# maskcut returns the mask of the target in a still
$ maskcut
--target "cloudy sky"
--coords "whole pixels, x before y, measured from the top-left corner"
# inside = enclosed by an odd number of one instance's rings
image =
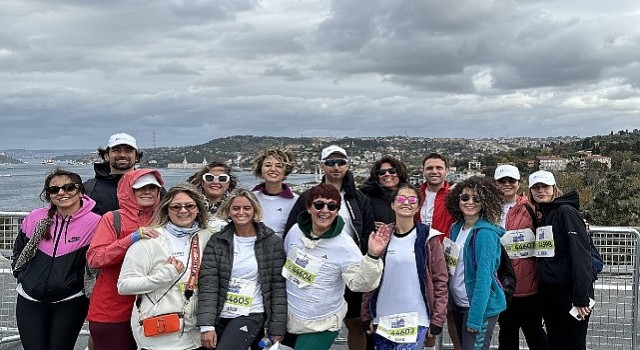
[[[111,133],[125,131],[136,136],[141,147],[152,147],[154,131],[157,146],[193,145],[236,134],[287,136],[374,136],[395,135],[453,137],[595,135],[640,127],[640,1],[631,0],[160,0],[1,0],[0,25],[0,148],[94,148],[104,144]]]

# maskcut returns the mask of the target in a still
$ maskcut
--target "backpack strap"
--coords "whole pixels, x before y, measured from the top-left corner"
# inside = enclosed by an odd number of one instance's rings
[[[534,231],[537,229],[538,225],[538,219],[533,208],[532,207],[529,203],[525,203],[524,206],[528,212],[531,217]]]
[[[111,211],[112,215],[113,213],[114,220],[113,224],[116,234],[116,239],[119,239],[121,232],[121,213],[117,210]]]
[[[92,178],[88,180],[83,184],[84,186],[84,192],[88,197],[92,198],[92,195],[95,188],[96,182],[96,178]]]

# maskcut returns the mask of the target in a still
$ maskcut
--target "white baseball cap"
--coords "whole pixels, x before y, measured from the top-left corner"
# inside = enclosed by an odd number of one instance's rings
[[[501,165],[496,168],[494,175],[494,179],[497,180],[502,179],[500,178],[508,177],[512,178],[516,180],[520,180],[521,177],[518,168],[512,165]]]
[[[551,172],[541,170],[533,173],[529,176],[529,188],[533,187],[535,184],[540,183],[551,186],[556,184],[556,182],[554,176]]]
[[[128,145],[132,147],[137,150],[137,146],[136,139],[132,136],[128,134],[124,133],[116,133],[118,134],[113,134],[109,139],[107,144],[107,148],[110,148],[119,145]]]
[[[137,179],[136,179],[132,185],[133,190],[134,189],[138,189],[150,184],[152,184],[158,187],[162,187],[161,186],[155,175],[152,173],[148,173],[141,176]]]
[[[327,159],[330,155],[334,153],[338,153],[342,155],[346,158],[348,158],[347,153],[344,149],[336,145],[330,145],[322,150],[321,155],[321,160],[323,160]]]

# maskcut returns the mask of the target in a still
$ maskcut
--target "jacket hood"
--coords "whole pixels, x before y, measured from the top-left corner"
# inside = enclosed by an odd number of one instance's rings
[[[157,170],[149,169],[137,169],[124,173],[118,184],[117,195],[120,209],[126,212],[137,214],[143,211],[153,211],[158,205],[160,201],[160,195],[152,208],[143,208],[139,206],[135,198],[132,186],[137,179],[146,174],[154,174],[159,183],[163,186],[164,184],[163,180],[160,174]]]
[[[92,212],[90,211],[95,207],[96,203],[96,202],[85,194],[83,194],[81,201],[82,204],[78,211],[72,214],[71,215],[72,220],[77,220]],[[55,217],[61,217],[56,213]]]
[[[501,237],[506,233],[505,229],[495,224],[490,222],[484,218],[480,218],[474,225],[472,229],[474,230],[479,229],[486,229],[494,231],[499,237]],[[458,220],[454,225],[457,231],[459,232],[464,222],[463,220]]]
[[[93,164],[96,178],[105,179],[113,179],[117,181],[118,180],[124,175],[120,173],[116,174],[111,174],[111,168],[108,162],[102,162],[100,163],[95,163]]]
[[[549,208],[553,208],[558,207],[562,205],[568,205],[573,207],[577,210],[580,211],[579,194],[575,191],[571,191],[557,198],[549,203],[538,203],[544,209]]]
[[[360,186],[360,191],[370,197],[377,198],[385,198],[390,199],[394,191],[388,188],[384,188],[376,179],[369,178]]]

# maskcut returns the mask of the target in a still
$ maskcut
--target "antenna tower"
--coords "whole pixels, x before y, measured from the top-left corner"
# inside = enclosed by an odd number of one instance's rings
[[[157,147],[156,142],[156,133],[154,130],[152,133],[152,147],[155,148]]]

